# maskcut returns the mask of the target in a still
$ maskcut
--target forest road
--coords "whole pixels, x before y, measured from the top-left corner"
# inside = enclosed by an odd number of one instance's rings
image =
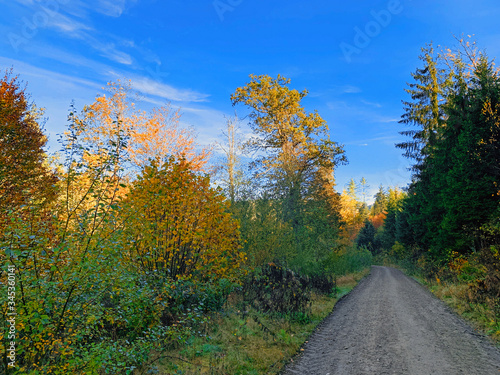
[[[500,375],[500,353],[488,339],[474,331],[468,324],[452,312],[448,307],[415,281],[396,269],[385,267],[373,266],[370,274],[357,285],[350,294],[338,302],[333,312],[320,326],[310,338],[301,355],[284,369],[283,374],[318,375],[379,375],[383,374],[442,375],[462,374],[467,375]]]

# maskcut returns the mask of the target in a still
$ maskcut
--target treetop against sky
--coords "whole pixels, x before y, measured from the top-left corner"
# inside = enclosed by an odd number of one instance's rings
[[[134,89],[139,92],[140,106],[148,109],[170,102],[181,109],[183,124],[193,126],[202,145],[215,143],[225,125],[224,116],[233,115],[235,108],[243,122],[242,130],[248,132],[245,108],[231,105],[230,94],[250,81],[249,74],[282,75],[291,79],[290,87],[300,91],[307,89],[309,93],[303,104],[308,112],[315,110],[328,122],[331,139],[344,145],[349,164],[336,169],[337,189],[342,190],[352,176],[357,182],[364,176],[370,186],[370,196],[374,195],[380,184],[405,187],[409,179],[408,162],[393,145],[403,140],[398,133],[403,127],[398,121],[402,113],[401,100],[407,99],[404,90],[412,72],[422,64],[418,58],[422,46],[433,41],[437,51],[443,46],[452,47],[457,43],[453,36],[472,35],[491,57],[499,56],[498,27],[500,5],[494,0],[472,2],[463,0],[427,1],[397,0],[361,2],[304,1],[224,0],[164,1],[117,0],[16,0],[1,3],[0,32],[5,36],[0,42],[0,66],[14,69],[27,84],[36,105],[46,108],[48,142],[51,152],[58,149],[57,134],[63,133],[70,103],[74,100],[77,108],[91,103],[107,82],[119,79],[130,80]]]

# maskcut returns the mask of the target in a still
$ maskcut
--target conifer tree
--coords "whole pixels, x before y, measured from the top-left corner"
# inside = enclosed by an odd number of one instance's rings
[[[404,109],[404,113],[399,123],[406,125],[416,126],[417,130],[409,130],[401,131],[400,134],[412,138],[408,141],[397,144],[396,147],[403,149],[405,157],[415,160],[415,164],[412,168],[414,172],[418,172],[424,159],[431,154],[438,138],[438,133],[443,121],[444,112],[441,104],[446,86],[450,83],[446,77],[443,69],[439,68],[434,54],[434,50],[431,44],[421,49],[424,54],[419,57],[424,63],[424,67],[416,69],[412,76],[415,81],[414,83],[408,83],[409,88],[404,90],[411,96],[411,101],[403,101]]]

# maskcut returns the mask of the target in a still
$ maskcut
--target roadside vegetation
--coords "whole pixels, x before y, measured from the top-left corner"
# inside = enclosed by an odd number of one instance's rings
[[[372,255],[367,249],[356,249],[344,234],[341,197],[334,189],[333,170],[346,161],[342,146],[330,139],[327,125],[317,112],[307,113],[300,103],[307,93],[289,88],[290,81],[282,77],[251,76],[248,84],[237,89],[231,98],[234,105],[244,105],[254,135],[242,144],[235,119],[229,119],[218,146],[225,157],[215,162],[214,149],[198,146],[193,131],[180,126],[180,113],[167,104],[147,113],[135,107],[130,87],[124,82],[109,83],[106,92],[81,109],[71,107],[65,132],[60,135],[61,151],[49,156],[44,149],[47,139],[43,130],[43,110],[35,106],[15,72],[8,70],[0,81],[0,251],[2,292],[6,294],[8,281],[12,283],[13,298],[1,298],[0,343],[2,373],[15,374],[85,374],[200,373],[240,374],[276,372],[296,351],[316,325],[332,310],[335,300],[352,287],[362,271],[371,264]],[[249,151],[258,156],[248,159]]]
[[[330,294],[312,292],[306,309],[299,313],[266,313],[246,303],[241,292],[232,294],[222,310],[213,314],[197,336],[193,336],[185,345],[167,351],[159,365],[160,373],[185,374],[278,374],[287,362],[291,360],[318,325],[331,313],[337,300],[349,292],[368,271],[368,267],[363,272],[353,273],[338,278],[336,286]]]

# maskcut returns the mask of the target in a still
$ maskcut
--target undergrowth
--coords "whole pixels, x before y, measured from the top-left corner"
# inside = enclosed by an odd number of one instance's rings
[[[163,353],[163,358],[157,366],[157,373],[168,375],[214,374],[227,375],[240,375],[277,374],[296,353],[321,321],[329,315],[338,299],[349,292],[370,270],[366,268],[364,271],[337,278],[336,290],[328,295],[312,293],[307,309],[293,312],[264,312],[246,301],[241,293],[230,294],[228,301],[222,310],[211,315],[208,322],[188,340],[186,344]]]

